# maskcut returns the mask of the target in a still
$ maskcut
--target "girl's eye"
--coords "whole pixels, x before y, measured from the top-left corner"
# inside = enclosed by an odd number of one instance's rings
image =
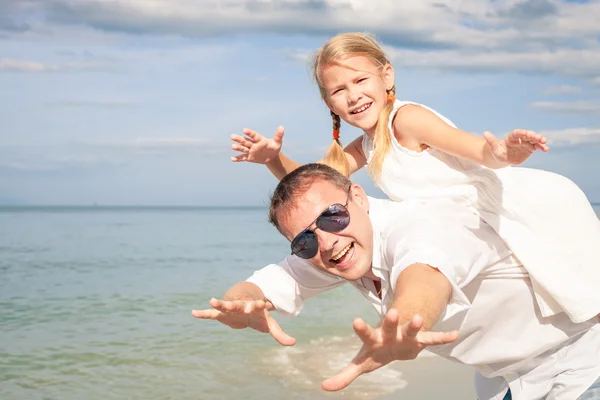
[[[364,78],[362,78],[357,81],[359,83],[360,83],[367,80],[369,78],[366,77]]]
[[[333,91],[332,95],[334,95],[339,93],[343,90],[341,89],[342,88],[338,89],[334,91]]]

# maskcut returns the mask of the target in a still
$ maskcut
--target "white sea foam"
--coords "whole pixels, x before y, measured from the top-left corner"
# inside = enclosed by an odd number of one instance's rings
[[[345,337],[333,336],[314,339],[307,343],[298,343],[292,347],[279,347],[272,349],[265,353],[262,359],[263,366],[268,368],[269,374],[277,379],[285,386],[306,391],[322,391],[319,386],[323,380],[333,376],[349,363],[360,349],[361,342],[354,336]],[[408,384],[402,377],[402,372],[390,365],[360,377],[350,386],[341,393],[347,398],[362,398],[366,396],[370,398],[391,393],[402,389]]]

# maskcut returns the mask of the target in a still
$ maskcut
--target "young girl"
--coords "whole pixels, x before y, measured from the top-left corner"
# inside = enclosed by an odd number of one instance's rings
[[[428,107],[411,102],[395,100],[394,71],[377,42],[369,34],[345,33],[331,38],[313,57],[313,72],[323,99],[333,117],[333,142],[323,162],[349,175],[365,166],[376,184],[393,200],[399,201],[412,197],[425,198],[448,197],[469,206],[504,239],[528,272],[542,316],[546,317],[565,311],[575,323],[594,318],[600,311],[600,261],[595,251],[600,245],[600,223],[583,192],[571,181],[559,175],[540,170],[502,167],[521,164],[536,150],[548,151],[546,138],[531,131],[516,130],[500,141],[487,131],[482,138],[457,129],[451,121]],[[232,148],[242,153],[231,160],[264,163],[279,180],[300,165],[281,154],[283,128],[279,127],[273,139],[267,139],[252,130],[244,129],[245,137],[234,135]],[[339,139],[340,119],[363,130],[364,134],[342,149]],[[579,281],[565,280],[562,271],[575,268],[579,273]]]

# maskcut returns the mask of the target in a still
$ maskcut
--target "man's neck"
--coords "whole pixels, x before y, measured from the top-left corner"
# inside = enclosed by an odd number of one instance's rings
[[[371,279],[374,281],[380,281],[380,278],[376,276],[373,272],[372,268],[372,266],[364,276],[363,274],[363,277]]]

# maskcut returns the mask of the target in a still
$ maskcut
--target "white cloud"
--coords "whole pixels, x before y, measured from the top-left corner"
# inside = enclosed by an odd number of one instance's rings
[[[20,72],[39,73],[58,72],[67,71],[72,72],[76,71],[95,70],[104,69],[106,66],[102,64],[94,62],[69,63],[59,64],[53,64],[24,60],[18,60],[3,58],[5,59],[0,59],[0,72]]]
[[[224,154],[228,150],[228,145],[225,141],[221,142],[212,141],[204,138],[188,137],[142,137],[131,140],[107,142],[86,142],[81,144],[86,147],[97,153],[104,153],[119,154],[124,157],[139,155],[148,156],[164,156],[173,155],[178,156],[187,154],[194,155],[211,155],[219,153]]]
[[[54,0],[20,2],[8,0],[11,26],[37,25],[22,15],[43,15],[49,26],[83,26],[111,34],[116,32],[132,35],[203,37],[249,33],[300,34],[318,36],[330,36],[342,31],[371,31],[400,54],[396,59],[400,65],[415,68],[430,68],[469,71],[540,73],[595,78],[600,67],[600,46],[596,39],[600,34],[597,17],[600,13],[600,1],[595,0],[581,3],[552,0],[422,0],[418,2],[379,0],[207,0],[200,2],[193,0],[88,0],[84,1]],[[288,57],[304,61],[310,51],[288,51]],[[29,13],[18,12],[21,3]]]
[[[0,71],[17,72],[53,72],[59,70],[58,66],[39,63],[30,61],[16,60],[6,59],[2,59],[0,62]]]
[[[113,100],[61,100],[49,103],[49,105],[61,107],[77,107],[111,109],[116,109],[134,107],[140,104],[138,101],[111,99]]]
[[[184,137],[175,137],[153,138],[143,138],[137,138],[131,141],[118,142],[107,144],[111,146],[130,148],[163,148],[186,147],[203,147],[212,143],[209,140],[204,138]]]
[[[531,104],[530,107],[540,110],[550,111],[555,113],[572,114],[591,114],[600,115],[600,101],[575,101],[573,102],[536,102]]]
[[[565,145],[599,144],[600,144],[600,128],[568,128],[570,129],[540,131],[539,133],[545,136],[549,139],[549,144],[558,146]]]
[[[151,138],[141,137],[133,140],[112,142],[90,142],[68,143],[61,145],[10,145],[0,146],[0,166],[25,171],[37,171],[54,170],[84,166],[118,166],[134,162],[141,157],[174,157],[178,158],[188,155],[194,157],[216,155],[221,155],[226,159],[228,146],[226,142],[217,142],[202,138],[186,137],[173,137]]]
[[[115,154],[111,154],[107,152],[97,152],[92,149],[74,145],[58,145],[44,146],[38,145],[0,146],[0,167],[5,167],[11,169],[22,171],[53,171],[72,167],[122,165],[127,161]]]
[[[529,74],[556,74],[579,77],[588,77],[595,76],[600,68],[600,45],[595,50],[584,50],[564,49],[551,52],[546,51],[530,52],[495,52],[452,50],[435,51],[399,50],[391,50],[390,53],[394,60],[394,64],[406,67],[423,69],[440,70],[469,71],[503,73],[511,71]]]
[[[553,86],[546,88],[543,92],[543,94],[548,95],[562,95],[577,94],[581,93],[582,89],[578,86],[566,85],[561,85],[557,86]]]
[[[285,55],[284,56],[290,60],[299,62],[304,63],[308,63],[309,59],[313,52],[313,50],[301,49],[285,49],[280,52]]]

